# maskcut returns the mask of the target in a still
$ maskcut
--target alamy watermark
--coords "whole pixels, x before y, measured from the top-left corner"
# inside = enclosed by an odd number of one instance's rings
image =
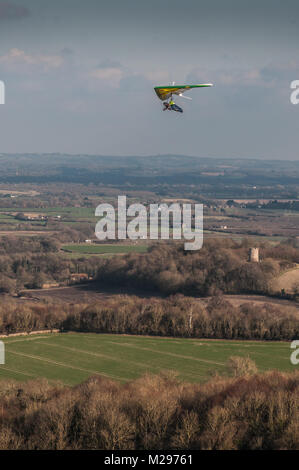
[[[123,240],[128,238],[132,240],[142,239],[159,240],[157,239],[167,240],[171,238],[171,234],[174,240],[188,240],[184,245],[184,250],[198,250],[202,247],[203,241],[203,204],[184,204],[174,203],[169,206],[166,204],[150,204],[148,208],[145,205],[138,203],[131,204],[127,209],[126,196],[118,196],[118,201],[117,212],[111,204],[105,203],[101,204],[96,208],[95,215],[102,218],[96,224],[95,232],[96,236],[99,240],[112,240],[119,239]]]
[[[0,80],[0,104],[5,104],[5,86],[4,82]]]
[[[292,104],[296,105],[299,104],[299,80],[295,80],[291,82],[290,87],[293,91],[290,96],[290,100]]]
[[[5,346],[3,341],[0,341],[0,365],[6,364],[5,363]]]
[[[293,340],[291,344],[290,348],[295,350],[291,353],[290,360],[291,364],[294,365],[298,365],[299,363],[299,340]]]

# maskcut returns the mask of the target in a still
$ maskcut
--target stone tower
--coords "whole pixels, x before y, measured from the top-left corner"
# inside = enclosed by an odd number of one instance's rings
[[[259,248],[255,247],[249,249],[249,262],[259,262]]]

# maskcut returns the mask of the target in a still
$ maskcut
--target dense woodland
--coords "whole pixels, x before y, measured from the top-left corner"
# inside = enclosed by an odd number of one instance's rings
[[[147,254],[131,254],[126,256],[103,259],[95,257],[73,259],[64,257],[60,249],[60,243],[69,240],[79,241],[88,235],[88,229],[80,231],[68,227],[56,235],[54,239],[50,237],[2,237],[0,244],[0,293],[16,293],[25,288],[40,288],[44,283],[54,281],[61,283],[67,283],[73,273],[85,273],[104,284],[132,286],[136,288],[147,289],[165,295],[180,293],[191,296],[199,296],[216,295],[220,293],[242,293],[271,294],[270,281],[277,275],[299,263],[299,249],[295,240],[286,241],[274,246],[266,242],[260,244],[261,263],[248,263],[248,248],[253,245],[248,239],[238,242],[228,239],[206,239],[201,250],[193,252],[184,251],[182,244],[160,243],[152,246]]]
[[[266,303],[258,306],[245,302],[237,307],[223,298],[222,293],[269,293],[271,279],[299,261],[299,249],[289,243],[275,246],[263,243],[260,247],[262,261],[258,263],[248,263],[248,242],[237,243],[230,240],[207,240],[200,252],[187,252],[179,245],[160,244],[152,247],[149,253],[128,255],[105,260],[98,258],[64,259],[60,253],[58,244],[46,238],[3,238],[0,247],[0,289],[3,294],[22,293],[22,289],[41,287],[42,283],[51,280],[66,283],[72,273],[86,273],[97,278],[96,284],[122,285],[144,290],[149,289],[153,295],[152,299],[129,296],[117,297],[95,304],[87,299],[81,304],[71,305],[62,302],[58,306],[53,303],[23,301],[17,304],[12,298],[0,304],[0,333],[5,334],[44,329],[58,328],[64,331],[81,331],[157,335],[166,336],[244,339],[292,340],[299,337],[299,327],[298,314],[288,307]],[[201,297],[212,297],[205,302],[195,299]]]
[[[4,303],[0,305],[0,334],[8,334],[58,328],[65,332],[69,331],[167,336],[182,337],[270,340],[291,340],[299,338],[299,314],[288,310],[283,306],[277,306],[267,303],[257,306],[246,302],[238,307],[234,306],[222,297],[213,297],[205,304],[199,302],[192,298],[177,295],[164,299],[142,299],[132,296],[118,296],[107,301],[103,304],[80,305],[31,303],[22,304]]]
[[[204,384],[181,383],[172,373],[165,373],[158,376],[146,376],[132,382],[122,385],[100,377],[93,377],[84,383],[72,388],[49,383],[45,380],[30,381],[26,383],[0,380],[0,449],[103,449],[107,450],[156,449],[214,449],[251,449],[299,449],[298,415],[299,383],[299,373],[288,374],[275,371],[257,375],[252,361],[235,357],[230,359],[230,368],[235,378],[216,377]]]
[[[131,254],[125,257],[108,260],[100,266],[97,278],[104,283],[132,285],[145,289],[157,290],[165,294],[171,294],[179,292],[188,295],[201,296],[214,295],[220,292],[229,294],[240,293],[262,294],[270,293],[270,281],[275,276],[299,262],[299,249],[289,244],[281,244],[275,247],[265,243],[260,245],[260,250],[262,262],[258,263],[248,263],[248,249],[250,245],[249,240],[244,240],[240,243],[225,239],[209,239],[204,241],[203,248],[197,252],[185,251],[182,245],[154,245],[148,253],[141,255]]]
[[[16,238],[10,237],[2,237],[0,245],[0,293],[11,293],[18,292],[24,288],[32,289],[42,287],[43,283],[53,281],[62,282],[67,282],[73,273],[85,273],[90,276],[94,276],[100,264],[100,260],[96,258],[69,259],[65,259],[59,252],[59,243],[48,237],[20,237]]]

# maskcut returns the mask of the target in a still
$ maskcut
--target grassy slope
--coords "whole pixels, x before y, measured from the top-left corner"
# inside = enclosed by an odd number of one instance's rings
[[[272,282],[272,287],[275,291],[279,292],[283,289],[286,290],[284,291],[291,294],[294,293],[294,288],[295,286],[299,287],[299,265],[296,265],[298,266],[294,269],[289,270],[282,274],[274,280]]]

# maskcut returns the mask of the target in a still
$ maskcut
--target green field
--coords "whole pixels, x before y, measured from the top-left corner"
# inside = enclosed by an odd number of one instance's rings
[[[111,253],[115,254],[120,253],[132,253],[130,252],[141,253],[146,252],[148,248],[148,245],[138,245],[140,244],[132,245],[106,244],[99,245],[91,244],[70,244],[68,245],[63,245],[62,250],[73,253],[88,254],[100,254]]]
[[[76,228],[76,224],[85,223],[95,224],[98,219],[95,216],[95,208],[79,207],[52,207],[50,208],[4,208],[0,208],[0,224],[18,225],[19,223],[32,225],[37,224],[41,225],[41,222],[36,222],[33,220],[17,220],[13,214],[20,212],[31,213],[41,213],[46,216],[50,217],[60,215],[61,217],[58,223]]]
[[[34,208],[28,207],[24,209],[23,207],[10,207],[6,208],[0,208],[0,213],[7,212],[15,212],[13,213],[22,212],[42,213],[49,216],[56,215],[75,217],[81,217],[85,218],[95,217],[95,208],[77,207],[62,207],[38,208]]]
[[[48,334],[5,338],[6,361],[5,365],[0,365],[0,378],[10,378],[20,380],[26,380],[40,377],[44,377],[50,380],[58,380],[71,385],[82,382],[90,376],[99,374],[122,382],[139,377],[147,372],[156,373],[162,370],[176,370],[180,378],[187,381],[198,382],[206,380],[213,371],[224,372],[227,359],[233,355],[248,356],[255,360],[260,372],[270,369],[289,371],[295,370],[290,361],[290,344],[286,342],[263,342],[167,338],[101,334],[67,333],[63,334]]]

